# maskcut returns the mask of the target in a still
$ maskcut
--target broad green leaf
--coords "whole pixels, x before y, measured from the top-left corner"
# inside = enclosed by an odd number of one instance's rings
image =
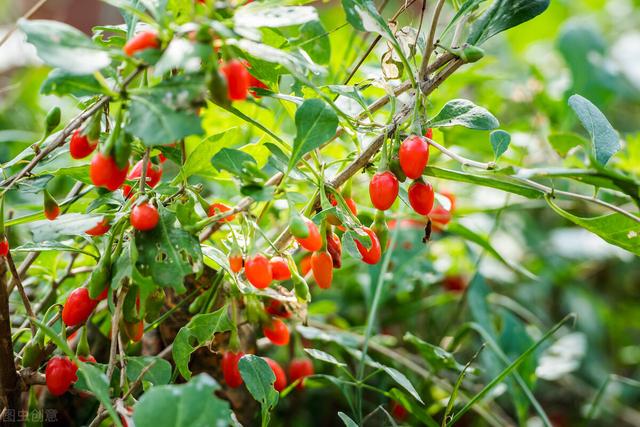
[[[133,419],[137,427],[174,427],[178,426],[201,427],[225,427],[231,425],[231,419],[232,413],[228,402],[217,397],[214,392],[221,388],[218,383],[207,374],[200,374],[186,384],[172,385],[164,385],[151,388],[143,394],[135,405]]]
[[[315,359],[328,363],[341,367],[345,367],[348,366],[344,363],[339,361],[334,357],[332,355],[320,350],[308,348],[305,348],[304,351],[308,354]]]
[[[112,419],[118,426],[121,426],[120,420],[112,405],[108,379],[105,373],[97,367],[90,363],[86,363],[78,361],[77,363],[78,369],[78,376],[88,388],[102,404],[106,408]]]
[[[175,215],[161,205],[159,209],[160,219],[156,227],[152,230],[144,232],[136,231],[135,236],[135,243],[138,255],[136,266],[142,275],[151,277],[155,283],[161,286],[174,288],[178,293],[184,292],[185,288],[183,283],[185,275],[198,274],[202,271],[203,265],[201,249],[197,238],[184,230],[177,225]]]
[[[338,118],[334,110],[324,101],[320,99],[308,99],[296,110],[295,119],[297,133],[294,141],[292,153],[289,162],[289,169],[292,169],[304,155],[317,148],[334,136],[338,125]]]
[[[232,144],[241,136],[238,128],[234,128],[215,134],[204,139],[187,154],[187,159],[181,170],[182,177],[188,178],[193,175],[200,175],[212,178],[216,177],[217,173],[212,166],[211,161],[213,156],[230,143]]]
[[[495,158],[496,160],[500,157],[505,153],[509,146],[511,141],[511,137],[509,133],[505,131],[501,130],[496,130],[490,133],[490,140],[494,153]]]
[[[600,164],[605,165],[614,154],[620,150],[620,143],[618,135],[602,112],[592,103],[585,98],[579,95],[574,95],[569,98],[569,104],[575,112],[580,120],[583,126],[591,136],[592,148],[596,159]]]
[[[77,97],[92,96],[103,93],[103,89],[93,75],[76,75],[67,71],[58,68],[51,71],[41,86],[41,93],[48,95],[54,94],[59,96],[66,95],[72,95]]]
[[[331,49],[330,40],[325,29],[320,21],[312,21],[306,23],[300,27],[299,39],[292,40],[292,44],[300,46],[304,51],[308,53],[310,58],[315,62],[319,64],[328,64],[331,58]]]
[[[241,150],[229,148],[224,148],[216,153],[211,159],[211,163],[217,170],[225,170],[235,175],[243,175],[247,173],[245,163],[249,162],[250,163],[257,164],[256,160],[249,154]]]
[[[317,74],[321,74],[325,72],[323,68],[314,63],[304,55],[285,51],[262,43],[258,43],[247,39],[242,39],[237,42],[237,46],[251,56],[260,60],[270,63],[280,65],[293,74],[299,77],[303,77],[305,73],[310,72]]]
[[[332,342],[336,343],[345,348],[354,348],[358,346],[359,342],[353,335],[346,332],[333,331],[329,333],[313,327],[299,325],[296,329],[304,338],[311,340],[317,340],[330,343]]]
[[[597,235],[607,242],[620,247],[636,255],[640,255],[640,223],[626,216],[619,213],[613,213],[591,218],[584,218],[576,216],[564,210],[558,206],[548,197],[547,202],[554,211],[575,224],[580,226],[588,230]]]
[[[178,108],[178,104],[175,104],[175,99],[166,101],[155,96],[132,96],[129,111],[129,119],[125,127],[128,132],[137,137],[147,146],[168,145],[190,135],[202,135],[201,119],[192,111]]]
[[[27,41],[35,46],[39,57],[48,65],[59,68],[73,74],[90,74],[109,65],[111,60],[107,52],[95,44],[82,32],[68,25],[61,22],[45,20],[29,20],[21,19],[17,22],[19,27],[27,36]]]
[[[579,135],[572,133],[555,133],[548,136],[548,140],[550,144],[557,153],[562,157],[566,157],[569,151],[575,147],[582,146],[586,146],[586,140]]]
[[[549,5],[550,0],[495,0],[493,3],[477,21],[472,26],[467,42],[472,45],[479,45],[488,39],[501,32],[521,24],[532,19],[545,11]]]
[[[262,425],[269,425],[270,413],[276,405],[279,399],[279,393],[274,389],[275,375],[271,368],[263,358],[255,355],[245,355],[240,360],[238,364],[240,373],[248,390],[257,402],[261,403],[262,415]]]
[[[471,129],[484,130],[489,130],[496,129],[499,125],[498,121],[489,111],[482,107],[477,106],[473,102],[463,99],[455,99],[448,102],[440,111],[440,112],[427,123],[427,127],[446,127],[460,125]]]
[[[129,381],[136,381],[144,369],[147,369],[143,377],[143,381],[152,383],[154,386],[167,384],[171,381],[172,368],[170,363],[166,360],[160,357],[152,356],[130,356],[126,358],[126,374]],[[151,366],[150,369],[146,367]]]
[[[210,342],[214,337],[215,333],[230,331],[233,327],[232,322],[228,315],[228,307],[225,306],[212,313],[203,314],[199,314],[193,317],[188,324],[181,328],[174,341],[172,350],[173,358],[180,373],[187,380],[191,378],[191,373],[188,367],[190,356],[196,349]]]
[[[433,369],[437,371],[441,369],[450,369],[458,371],[462,371],[465,367],[456,361],[453,355],[440,347],[431,344],[421,339],[410,332],[404,334],[403,340],[411,344],[417,348],[422,356]]]
[[[311,6],[282,6],[267,2],[253,2],[247,4],[236,11],[234,15],[234,25],[238,27],[253,28],[268,27],[272,28],[285,27],[304,24],[308,22],[319,20],[316,9]]]
[[[61,215],[53,221],[45,220],[32,223],[30,227],[34,242],[57,241],[64,237],[85,235],[85,231],[94,227],[102,220],[102,216],[74,213]]]

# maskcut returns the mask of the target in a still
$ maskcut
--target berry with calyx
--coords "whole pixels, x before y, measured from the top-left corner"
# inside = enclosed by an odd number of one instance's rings
[[[289,343],[290,335],[289,331],[286,325],[282,320],[276,318],[271,320],[270,324],[265,324],[263,327],[263,333],[274,345],[281,346],[287,345]]]
[[[45,188],[44,193],[44,206],[43,210],[46,218],[51,221],[55,220],[59,216],[60,210],[58,203]]]
[[[401,168],[407,177],[411,179],[418,179],[422,174],[428,162],[429,156],[429,145],[425,142],[423,138],[416,135],[412,135],[403,141],[399,150],[399,160]]]
[[[160,44],[156,33],[152,31],[145,31],[135,35],[131,39],[127,41],[123,48],[124,53],[128,56],[132,56],[137,52],[151,48],[159,48]]]
[[[275,361],[267,357],[263,357],[263,358],[271,368],[275,376],[274,388],[279,392],[285,389],[287,385],[287,380],[286,375],[282,367]]]
[[[131,212],[130,219],[131,226],[140,231],[148,231],[155,228],[159,221],[159,214],[156,207],[148,203],[144,202],[134,207]]]
[[[75,326],[84,323],[94,310],[97,304],[97,300],[91,299],[87,288],[82,287],[76,289],[70,293],[64,305],[62,312],[62,319],[66,326]]]
[[[369,184],[369,193],[372,204],[375,208],[383,211],[388,209],[392,206],[396,199],[399,191],[399,182],[395,175],[389,171],[385,171],[376,173]]]
[[[222,370],[224,379],[227,385],[232,388],[236,388],[243,384],[243,380],[238,367],[239,360],[245,355],[243,352],[226,351],[223,355],[221,365]]]
[[[417,180],[412,183],[408,190],[408,198],[411,206],[415,212],[421,215],[428,215],[433,207],[434,201],[434,190],[430,183],[426,183],[421,180]]]
[[[273,280],[279,281],[283,281],[291,279],[291,272],[289,268],[288,263],[284,258],[275,256],[270,261],[271,267]]]
[[[125,181],[129,165],[128,161],[121,169],[117,164],[113,157],[98,152],[93,157],[91,162],[89,171],[91,180],[94,185],[105,187],[111,191],[113,191],[120,187]]]
[[[296,240],[300,246],[309,251],[312,252],[319,250],[322,246],[322,239],[319,230],[317,226],[314,222],[307,218],[304,218],[307,227],[308,233],[308,237],[302,238],[296,237]]]
[[[77,380],[76,371],[72,362],[66,357],[53,357],[48,363],[45,372],[45,378],[47,387],[50,393],[55,396],[63,395],[71,386]]]
[[[250,79],[250,75],[242,61],[234,59],[220,66],[220,70],[226,79],[227,85],[227,95],[229,100],[234,101],[245,100],[249,91]]]
[[[313,277],[320,288],[325,289],[330,288],[333,276],[333,261],[331,256],[328,251],[322,251],[314,252],[311,258],[311,262]]]
[[[306,358],[297,358],[292,360],[289,365],[289,380],[293,382],[299,379],[300,381],[296,387],[298,390],[302,390],[304,387],[304,378],[315,374],[313,364],[311,360]]]
[[[267,288],[271,283],[273,279],[273,274],[271,265],[268,259],[263,254],[258,254],[248,259],[245,263],[245,275],[248,281],[255,287],[259,289]]]
[[[242,270],[244,261],[242,255],[239,251],[234,251],[229,255],[228,259],[231,271],[235,273],[239,273]]]
[[[380,261],[381,255],[381,248],[379,240],[377,236],[370,228],[366,227],[362,227],[362,229],[369,237],[371,241],[371,246],[367,249],[363,244],[356,240],[356,245],[358,250],[362,256],[362,260],[366,263],[371,265],[376,264]]]
[[[72,135],[69,145],[69,149],[71,157],[75,159],[82,159],[86,157],[92,153],[97,146],[98,142],[97,140],[90,140],[87,135],[82,134],[80,130],[76,130]]]

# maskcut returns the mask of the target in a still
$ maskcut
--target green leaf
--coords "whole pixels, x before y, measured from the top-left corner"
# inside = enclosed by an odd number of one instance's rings
[[[292,169],[304,155],[317,148],[334,136],[338,125],[338,118],[334,110],[324,101],[320,99],[308,99],[297,110],[295,116],[295,121],[297,133],[294,142],[291,157],[289,161],[289,169]]]
[[[464,366],[458,363],[455,359],[453,355],[440,347],[431,344],[421,339],[410,332],[404,334],[403,340],[415,346],[419,351],[422,356],[433,369],[437,371],[441,369],[451,369],[461,372],[464,368]]]
[[[51,71],[41,86],[41,93],[47,95],[55,94],[59,96],[66,95],[72,95],[77,97],[92,96],[102,93],[103,89],[93,75],[76,75],[67,71],[58,68]]]
[[[459,125],[472,129],[483,130],[489,130],[496,129],[499,125],[498,121],[489,111],[482,107],[477,106],[473,102],[463,99],[455,99],[448,102],[440,111],[440,112],[427,123],[426,127],[447,127]]]
[[[141,139],[145,146],[168,145],[190,135],[201,135],[203,131],[201,125],[201,119],[193,111],[180,109],[174,98],[166,99],[152,96],[133,96],[129,110],[129,119],[125,127],[126,131]]]
[[[315,62],[319,64],[328,64],[331,57],[331,49],[330,40],[326,33],[325,29],[320,21],[312,21],[305,23],[301,28],[300,26],[299,38],[291,41],[294,44],[298,44],[304,51],[308,53],[310,58]]]
[[[34,242],[55,241],[59,240],[64,237],[85,235],[85,231],[95,227],[104,217],[92,215],[75,213],[67,214],[61,215],[53,221],[45,220],[32,223],[30,229]]]
[[[509,146],[511,141],[511,137],[509,133],[503,130],[496,130],[490,133],[490,140],[494,153],[495,158],[496,160],[500,157],[505,153]]]
[[[190,356],[196,349],[205,345],[213,339],[215,333],[230,331],[234,326],[228,315],[228,307],[225,306],[212,313],[202,314],[198,314],[191,319],[188,324],[181,328],[174,341],[172,350],[173,358],[180,373],[187,380],[191,378],[191,373],[188,367]],[[191,344],[195,338],[195,345]]]
[[[564,210],[555,204],[550,198],[546,198],[547,202],[555,212],[572,222],[588,230],[597,235],[607,242],[622,248],[630,252],[640,256],[640,223],[626,216],[619,213],[614,213],[591,218],[586,218],[578,217]]]
[[[269,27],[273,28],[299,25],[313,21],[318,21],[319,17],[315,8],[311,6],[282,6],[267,2],[252,2],[238,9],[234,15],[234,26],[241,28],[254,28]]]
[[[27,41],[35,46],[39,57],[48,65],[59,68],[73,74],[91,74],[109,65],[111,60],[107,52],[95,44],[85,35],[80,31],[64,23],[46,20],[31,20],[19,19],[18,26],[27,36]]]
[[[97,367],[90,363],[86,363],[78,361],[77,364],[78,368],[79,378],[101,403],[107,410],[112,419],[118,426],[122,426],[119,417],[112,406],[108,379],[105,373]]]
[[[579,135],[572,133],[556,133],[548,135],[548,140],[550,144],[557,153],[562,157],[566,157],[571,149],[578,146],[586,146],[586,140]]]
[[[160,205],[159,207],[160,219],[156,227],[152,230],[144,232],[136,231],[134,236],[138,257],[136,265],[142,275],[151,277],[155,283],[161,286],[174,288],[178,293],[185,292],[183,281],[185,276],[192,274],[199,274],[203,267],[202,253],[198,239],[178,226],[174,214]]]
[[[479,45],[488,39],[501,32],[521,24],[532,19],[545,11],[549,5],[550,0],[496,0],[473,25],[466,43],[473,45]]]
[[[344,363],[339,361],[334,357],[332,355],[320,350],[308,348],[304,348],[305,352],[315,359],[341,367],[344,367],[348,366]]]
[[[373,1],[369,0],[342,0],[342,4],[346,14],[347,20],[353,27],[360,31],[373,32],[380,35],[393,43],[397,42],[385,19],[379,14]]]
[[[262,413],[262,425],[265,426],[269,424],[270,412],[277,404],[279,397],[279,393],[274,389],[275,375],[271,368],[263,358],[253,355],[245,355],[240,360],[238,364],[240,373],[248,390],[257,402],[261,403]]]
[[[575,112],[580,120],[583,126],[591,136],[592,148],[596,159],[600,164],[605,165],[614,154],[620,150],[619,136],[602,112],[593,104],[585,98],[579,95],[574,95],[569,98],[569,104]]]
[[[133,419],[136,427],[172,427],[179,426],[202,427],[224,427],[230,425],[232,413],[228,402],[217,397],[214,392],[221,388],[218,383],[207,374],[200,374],[186,384],[157,386],[148,390],[135,405]]]
[[[211,159],[211,163],[217,170],[225,170],[235,175],[244,175],[246,172],[244,164],[247,162],[257,164],[256,160],[249,154],[240,150],[229,148],[224,148],[216,153]]]
[[[12,249],[12,252],[44,252],[55,251],[53,252],[61,251],[81,253],[91,256],[95,258],[96,256],[94,253],[84,250],[80,247],[76,247],[67,245],[66,244],[54,241],[43,241],[39,242],[28,242],[18,247]]]
[[[342,412],[337,413],[339,417],[343,422],[345,426],[346,427],[358,427],[358,424],[349,417],[349,416]]]
[[[155,386],[168,384],[171,380],[172,368],[170,363],[166,360],[160,357],[152,356],[137,356],[139,357],[128,356],[126,359],[126,372],[127,378],[131,381],[136,381],[144,369],[147,369],[143,377],[143,381],[150,382]]]

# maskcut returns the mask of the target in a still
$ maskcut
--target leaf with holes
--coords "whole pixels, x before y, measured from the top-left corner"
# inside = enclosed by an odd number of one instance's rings
[[[209,343],[213,338],[215,333],[226,332],[231,330],[234,326],[228,314],[228,306],[225,306],[212,313],[202,314],[198,314],[191,319],[188,324],[181,328],[175,338],[172,351],[173,357],[177,367],[183,377],[187,379],[191,378],[191,372],[188,367],[190,356],[196,349]]]
[[[155,283],[161,286],[174,288],[179,294],[185,291],[183,282],[185,276],[202,272],[203,262],[201,249],[198,238],[176,226],[176,216],[161,205],[159,209],[160,219],[156,227],[152,230],[144,232],[136,231],[134,237],[138,256],[136,263],[137,268],[142,275],[151,277]]]

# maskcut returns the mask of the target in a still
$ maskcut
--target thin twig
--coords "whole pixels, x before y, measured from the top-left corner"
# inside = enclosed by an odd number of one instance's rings
[[[423,82],[427,77],[428,73],[429,61],[430,57],[433,52],[435,35],[441,11],[444,5],[445,0],[439,0],[435,7],[431,25],[428,38],[425,49],[419,74],[419,79]]]
[[[28,19],[36,12],[45,4],[47,0],[40,0],[20,18],[23,19]],[[11,36],[17,29],[17,21],[11,27],[3,36],[0,40],[0,46],[2,46]]]
[[[35,317],[34,313],[32,309],[30,301],[24,289],[20,276],[19,272],[17,270],[10,251],[6,256],[6,260],[10,271],[16,283],[18,291],[21,297],[25,310],[30,321],[30,327],[32,332],[32,336],[35,336],[37,331],[37,327],[33,321]]]

